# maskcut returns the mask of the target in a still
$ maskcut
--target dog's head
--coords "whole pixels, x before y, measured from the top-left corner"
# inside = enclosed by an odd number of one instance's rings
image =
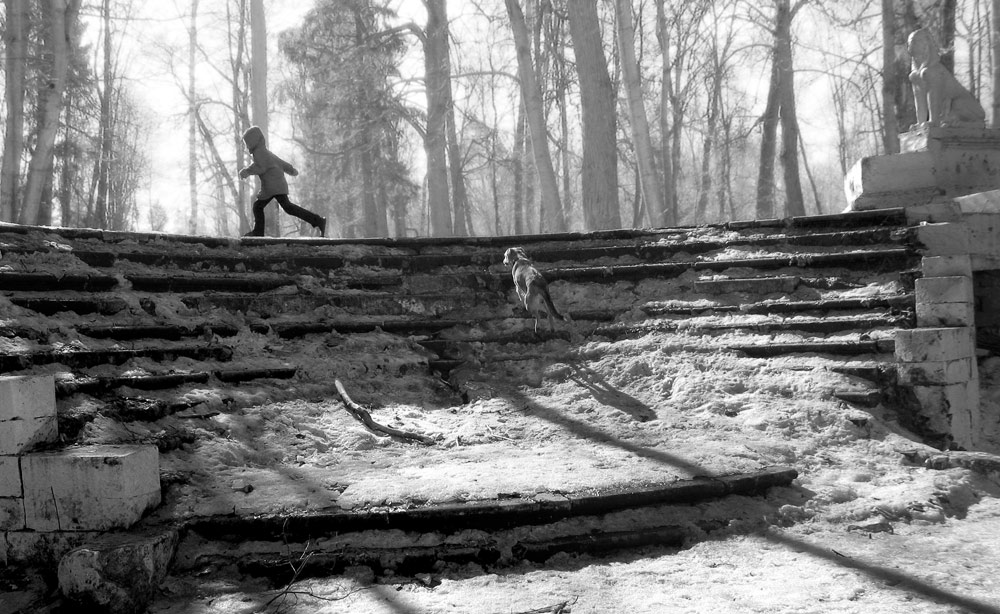
[[[503,262],[507,266],[512,266],[517,260],[522,259],[529,260],[522,247],[513,247],[506,249]]]

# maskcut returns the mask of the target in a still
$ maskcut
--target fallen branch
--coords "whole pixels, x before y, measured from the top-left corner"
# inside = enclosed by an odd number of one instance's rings
[[[374,421],[371,417],[368,411],[356,403],[350,398],[339,379],[336,379],[335,385],[342,400],[350,413],[357,419],[362,422],[372,431],[395,437],[416,441],[424,445],[435,445],[435,440],[427,436],[398,429],[380,424]]]

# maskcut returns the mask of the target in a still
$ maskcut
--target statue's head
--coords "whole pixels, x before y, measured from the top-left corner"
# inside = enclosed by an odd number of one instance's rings
[[[920,28],[911,33],[908,38],[908,49],[913,63],[918,66],[926,66],[931,60],[940,56],[939,46],[930,31],[925,28]]]

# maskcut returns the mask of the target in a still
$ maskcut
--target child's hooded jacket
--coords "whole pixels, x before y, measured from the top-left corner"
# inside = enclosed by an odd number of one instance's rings
[[[283,160],[266,148],[264,134],[258,126],[251,126],[243,135],[243,140],[253,157],[253,164],[240,171],[241,178],[250,175],[259,175],[261,183],[260,191],[257,196],[257,200],[268,200],[276,195],[288,194],[288,185],[284,175],[287,174],[295,176],[299,173],[292,165]]]

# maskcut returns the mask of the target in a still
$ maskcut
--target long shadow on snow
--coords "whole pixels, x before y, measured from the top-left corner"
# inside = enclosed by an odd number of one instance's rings
[[[779,535],[767,530],[765,538],[788,547],[865,574],[898,590],[936,602],[955,606],[976,614],[1000,614],[1000,608],[935,586],[923,580],[895,569],[891,569],[849,558],[835,552],[787,535]],[[536,402],[526,396],[511,392],[512,401],[518,402],[534,415],[564,428],[582,438],[613,446],[685,471],[692,476],[716,477],[715,473],[709,469],[663,451],[621,440],[591,425]],[[638,555],[632,555],[637,559],[642,557]]]

